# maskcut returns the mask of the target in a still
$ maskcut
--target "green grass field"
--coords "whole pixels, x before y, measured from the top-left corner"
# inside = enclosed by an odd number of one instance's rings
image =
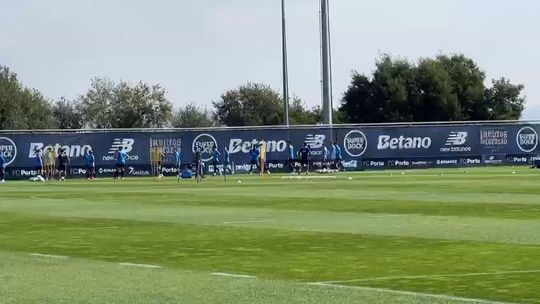
[[[226,184],[221,177],[208,177],[201,185],[191,181],[132,179],[116,182],[106,178],[95,181],[72,180],[52,183],[9,182],[0,186],[0,303],[540,303],[540,171],[505,167],[498,168],[456,169],[407,171],[404,176],[399,172],[371,172],[339,174],[337,180],[311,180],[283,181],[280,176],[232,176]]]

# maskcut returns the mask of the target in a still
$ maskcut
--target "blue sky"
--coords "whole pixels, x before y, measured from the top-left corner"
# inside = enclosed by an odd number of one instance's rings
[[[281,91],[280,0],[202,0],[196,1],[128,0],[2,0],[0,4],[0,63],[13,69],[25,85],[36,88],[51,98],[74,98],[88,89],[92,76],[107,76],[114,80],[143,81],[162,84],[168,91],[168,98],[177,105],[193,101],[205,106],[218,99],[221,93],[247,81],[264,82]],[[374,68],[374,61],[382,52],[413,59],[445,53],[462,53],[475,59],[485,71],[489,79],[503,76],[526,86],[527,106],[524,119],[540,119],[540,59],[540,22],[537,15],[540,10],[540,1],[528,0],[503,1],[499,0],[440,0],[436,1],[420,0],[399,1],[395,0],[364,1],[360,0],[330,0],[332,29],[334,94],[336,104],[349,84],[351,71],[370,73]],[[290,91],[311,106],[320,104],[319,5],[318,0],[287,0],[290,76]]]

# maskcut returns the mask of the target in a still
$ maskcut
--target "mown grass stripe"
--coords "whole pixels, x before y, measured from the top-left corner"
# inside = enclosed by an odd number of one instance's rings
[[[323,283],[331,284],[338,283],[346,283],[363,282],[376,281],[395,280],[418,279],[442,278],[451,277],[463,277],[486,276],[491,276],[511,274],[527,274],[540,273],[540,270],[517,270],[513,271],[486,272],[467,273],[455,274],[441,274],[427,275],[405,276],[376,277],[371,278],[355,279],[351,280],[333,281],[320,282]]]
[[[435,298],[444,300],[465,302],[467,303],[490,304],[516,304],[511,302],[507,302],[495,301],[483,299],[467,298],[447,295],[426,293],[407,291],[389,289],[383,288],[379,288],[360,286],[353,286],[333,284],[319,282],[315,283],[308,283],[308,285],[313,286],[319,286],[333,288],[338,288],[353,289],[367,291],[371,291],[389,294],[393,294],[411,296],[431,298]]]

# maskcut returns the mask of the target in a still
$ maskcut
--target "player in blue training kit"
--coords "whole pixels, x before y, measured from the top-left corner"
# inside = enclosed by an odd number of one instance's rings
[[[250,152],[250,169],[249,174],[252,174],[254,166],[256,167],[254,168],[260,169],[259,159],[260,153],[255,144]]]
[[[37,173],[36,176],[40,179],[42,179],[42,174],[44,174],[44,161],[43,154],[41,149],[37,149],[34,151],[35,159],[35,169]]]
[[[328,166],[328,158],[330,153],[326,146],[323,146],[322,163],[321,165],[322,169],[329,169]]]
[[[342,163],[342,154],[341,149],[337,143],[338,142],[334,142],[332,150],[333,159],[336,171],[337,170],[342,170],[344,169]]]
[[[87,147],[84,154],[84,158],[86,170],[86,179],[94,179],[96,178],[95,165],[95,157],[92,150],[88,148]]]
[[[5,182],[5,177],[6,161],[3,155],[3,151],[0,151],[0,182],[3,183]]]
[[[216,172],[219,175],[221,175],[218,165],[219,161],[219,156],[220,158],[221,154],[218,150],[216,146],[213,146],[212,151],[212,159],[213,171],[213,175],[216,176]]]
[[[291,142],[289,140],[288,142],[288,159],[289,173],[294,173],[295,171],[296,158],[295,155],[294,148]]]
[[[233,173],[231,169],[230,156],[230,154],[227,147],[224,148],[223,161],[223,173],[226,174],[227,170],[230,174],[234,174]]]
[[[300,167],[298,171],[298,174],[301,174],[303,168],[305,167],[306,169],[306,174],[309,174],[309,158],[311,150],[310,149],[309,145],[306,143],[304,143],[304,146],[300,149],[298,153],[299,153],[301,159],[300,160]]]
[[[182,155],[181,148],[177,148],[176,152],[175,153],[175,165],[177,169],[178,173],[178,175],[181,175],[182,157]]]
[[[122,147],[120,147],[117,154],[116,159],[116,170],[114,179],[118,179],[120,175],[121,180],[122,179],[124,178],[124,174],[126,165],[126,162],[128,157],[127,153],[124,152]]]

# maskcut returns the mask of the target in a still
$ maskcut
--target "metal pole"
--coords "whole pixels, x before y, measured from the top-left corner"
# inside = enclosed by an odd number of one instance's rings
[[[328,4],[328,0],[321,0],[321,37],[322,57],[321,61],[322,67],[322,107],[323,111],[322,116],[323,120],[323,124],[332,125],[332,111],[333,113],[331,95],[332,97],[331,88],[331,77],[330,62],[329,27]]]
[[[282,49],[283,71],[283,92],[284,114],[284,124],[289,127],[289,99],[288,76],[288,62],[287,49],[286,26],[285,4],[285,0],[281,0],[282,12]]]

